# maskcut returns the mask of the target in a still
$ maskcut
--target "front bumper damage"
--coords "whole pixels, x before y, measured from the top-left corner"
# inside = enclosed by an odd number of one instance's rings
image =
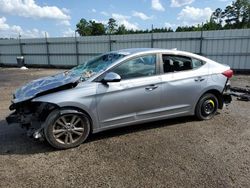
[[[17,112],[14,112],[12,113],[8,116],[6,118],[7,123],[10,124],[16,123],[20,123],[20,116],[15,113]]]
[[[53,104],[47,103],[36,103],[29,101],[28,102],[24,102],[19,104],[12,105],[11,104],[10,109],[16,111],[10,114],[10,115],[6,117],[6,120],[8,124],[14,124],[12,123],[18,124],[23,128],[27,130],[27,135],[34,138],[39,139],[43,139],[43,127],[45,120],[47,116],[52,110],[56,108],[57,107]]]

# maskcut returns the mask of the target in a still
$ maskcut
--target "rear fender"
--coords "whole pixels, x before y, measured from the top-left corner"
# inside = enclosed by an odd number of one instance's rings
[[[211,93],[215,95],[217,97],[219,105],[218,108],[221,109],[223,108],[223,102],[222,91],[218,91],[222,88],[212,87],[208,87],[210,88],[206,88],[206,90],[203,90],[200,94],[198,98],[197,97],[196,102],[193,108],[193,113],[195,113],[195,109],[201,97],[207,93]]]

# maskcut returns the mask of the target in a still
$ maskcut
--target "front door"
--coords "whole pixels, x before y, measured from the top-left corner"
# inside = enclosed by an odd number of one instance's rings
[[[161,78],[157,75],[156,62],[156,56],[157,55],[153,54],[137,57],[124,62],[115,67],[108,72],[114,72],[120,75],[122,79],[120,82],[109,83],[106,85],[100,83],[97,90],[97,109],[100,125],[101,127],[110,126],[121,126],[125,124],[133,123],[140,120],[145,119],[152,115],[158,115],[154,113],[156,113],[161,104],[160,98],[162,86],[161,83]]]

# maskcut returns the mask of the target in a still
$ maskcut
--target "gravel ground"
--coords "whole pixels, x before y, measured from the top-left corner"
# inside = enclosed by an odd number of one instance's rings
[[[229,107],[225,108],[213,119],[209,121],[198,121],[193,117],[187,117],[156,122],[108,131],[91,136],[87,142],[76,148],[62,151],[53,150],[46,142],[40,142],[27,138],[25,132],[16,125],[7,126],[5,118],[9,113],[8,107],[10,104],[11,94],[16,88],[33,79],[52,74],[63,70],[39,69],[20,70],[13,68],[0,68],[0,187],[126,187],[250,187],[250,102],[233,101]],[[232,85],[237,86],[250,85],[250,76],[238,75],[233,78]]]

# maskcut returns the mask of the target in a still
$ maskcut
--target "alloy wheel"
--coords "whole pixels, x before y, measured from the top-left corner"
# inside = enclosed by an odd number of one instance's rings
[[[67,115],[63,115],[58,118],[53,125],[53,135],[57,142],[61,143],[62,144],[72,144],[76,142],[81,138],[84,133],[85,129],[84,128],[84,124],[86,123],[82,117],[76,114],[65,114]]]

